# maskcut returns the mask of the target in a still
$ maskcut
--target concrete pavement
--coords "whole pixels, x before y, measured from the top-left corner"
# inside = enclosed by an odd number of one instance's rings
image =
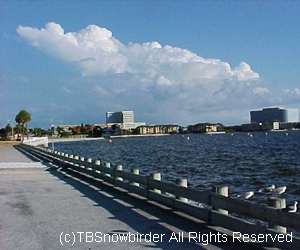
[[[237,242],[233,242],[227,231],[204,223],[163,207],[158,207],[142,198],[138,198],[97,181],[71,172],[64,172],[55,166],[29,158],[12,147],[4,149],[0,147],[0,162],[6,166],[0,169],[0,249],[30,249],[34,250],[47,249],[85,249],[89,250],[100,249],[205,249],[260,249],[256,246]],[[16,168],[13,163],[39,164],[40,167],[28,168],[24,167]],[[127,243],[124,238],[127,234]]]

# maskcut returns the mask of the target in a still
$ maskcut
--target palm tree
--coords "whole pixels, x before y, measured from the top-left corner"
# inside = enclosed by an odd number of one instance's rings
[[[22,128],[21,133],[22,137],[21,140],[23,143],[24,139],[24,127],[27,123],[31,121],[31,115],[25,110],[21,110],[17,115],[15,118],[15,120],[20,126],[21,124],[21,130]],[[27,126],[26,127],[27,129]]]
[[[11,128],[10,124],[7,124],[5,128],[5,136],[6,140],[8,138],[10,138],[9,135],[12,131],[12,126]],[[13,136],[12,137],[13,139]]]

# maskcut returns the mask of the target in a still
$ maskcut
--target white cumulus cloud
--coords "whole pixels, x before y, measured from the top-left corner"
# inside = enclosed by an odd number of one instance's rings
[[[149,110],[152,115],[170,122],[179,122],[178,113],[185,119],[199,113],[209,118],[213,112],[223,110],[232,116],[232,110],[238,110],[242,107],[246,110],[262,101],[261,96],[265,94],[272,96],[269,89],[263,86],[258,73],[254,72],[245,61],[232,68],[229,63],[216,59],[204,58],[188,50],[168,45],[161,45],[158,41],[146,42],[141,44],[135,43],[124,44],[114,37],[110,30],[94,25],[90,25],[83,29],[76,32],[66,32],[58,23],[50,22],[42,29],[21,26],[17,27],[17,33],[40,51],[64,61],[76,65],[85,77],[96,77],[100,81],[95,81],[93,95],[102,97],[97,99],[97,105],[106,108],[107,102],[113,98],[115,107],[135,110],[135,112]],[[201,115],[194,117],[201,122]],[[298,89],[293,92],[299,94]]]
[[[203,84],[203,80],[221,80],[233,77],[239,80],[255,80],[259,79],[259,75],[251,70],[250,66],[244,62],[232,69],[227,62],[223,62],[217,59],[206,59],[195,54],[187,50],[167,45],[162,47],[157,41],[140,44],[132,43],[128,45],[124,45],[112,36],[112,32],[104,28],[99,27],[95,25],[90,25],[83,29],[77,32],[64,32],[64,29],[57,23],[51,22],[41,29],[19,26],[16,31],[33,46],[46,53],[68,62],[72,62],[80,64],[82,71],[84,75],[89,75],[111,73],[126,73],[137,74],[148,79],[156,79],[162,76],[173,82],[173,84],[185,82],[185,84]]]

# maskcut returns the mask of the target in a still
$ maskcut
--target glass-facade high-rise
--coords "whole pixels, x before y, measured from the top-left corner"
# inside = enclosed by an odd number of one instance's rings
[[[297,109],[290,109],[270,108],[264,108],[264,109],[257,111],[250,111],[250,113],[251,123],[255,123],[276,122],[299,122],[299,110]]]

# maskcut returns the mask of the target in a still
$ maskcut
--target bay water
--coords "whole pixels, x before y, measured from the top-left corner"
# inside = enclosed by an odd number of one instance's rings
[[[133,168],[139,168],[141,176],[157,172],[161,173],[163,181],[173,182],[178,178],[187,178],[189,187],[199,190],[210,190],[215,185],[229,186],[229,196],[239,198],[244,192],[255,191],[254,196],[250,199],[254,202],[266,204],[268,196],[275,195],[258,192],[258,190],[273,184],[277,187],[287,186],[286,192],[281,195],[288,203],[300,199],[300,131],[292,131],[214,134],[182,134],[158,136],[144,136],[121,138],[76,141],[70,142],[65,141],[54,143],[55,150],[61,152],[99,160],[103,162],[110,162],[112,167],[119,165],[123,165],[123,170],[128,171]]]

